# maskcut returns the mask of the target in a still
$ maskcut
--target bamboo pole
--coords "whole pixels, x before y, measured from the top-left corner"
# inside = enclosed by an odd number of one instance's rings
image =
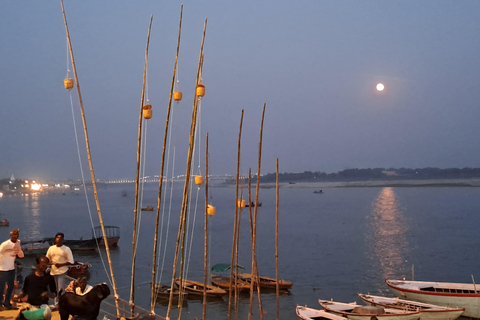
[[[152,273],[152,279],[151,304],[151,311],[152,315],[154,312],[156,296],[155,293],[155,287],[157,267],[156,260],[157,260],[158,244],[158,230],[159,224],[160,212],[162,193],[164,174],[164,167],[166,147],[169,125],[170,116],[174,86],[176,76],[180,43],[183,11],[183,3],[181,7],[177,45],[175,61],[173,70],[173,74],[171,83],[171,87],[167,112],[163,144],[161,165],[160,174],[157,203],[157,207],[155,227],[154,244],[153,254]]]
[[[248,318],[249,320],[252,318],[253,314],[253,294],[254,290],[253,271],[253,267],[252,265],[252,270],[250,287],[249,308]],[[252,257],[253,255],[254,232],[253,226],[253,223],[252,206],[250,205],[249,208],[250,233],[251,237],[252,251]],[[251,169],[249,169],[248,184],[248,189],[249,203],[251,204],[252,203],[251,196]],[[253,257],[252,259],[252,264],[253,262]]]
[[[232,288],[233,268],[237,268],[234,264],[234,260],[235,246],[237,234],[237,228],[238,206],[238,202],[239,178],[240,162],[241,140],[243,122],[244,110],[242,110],[239,129],[238,143],[237,154],[237,160],[236,183],[235,207],[234,220],[234,228],[232,244],[232,250],[230,270],[229,290],[228,319],[229,320],[231,319],[231,306],[232,292]]]
[[[107,236],[105,231],[104,224],[97,192],[97,188],[90,148],[88,133],[85,115],[78,77],[76,69],[71,41],[65,12],[63,2],[63,0],[60,0],[64,22],[71,61],[72,61],[72,69],[74,74],[77,90],[84,131],[86,145],[86,149],[87,153],[94,194],[95,201],[100,224],[104,241],[107,257],[109,264],[109,268],[112,280],[112,284],[115,298],[116,309],[117,313],[117,317],[120,317],[120,313],[119,306],[117,298],[118,298],[116,284],[113,269],[110,253]]]
[[[258,274],[256,256],[256,238],[257,220],[257,216],[259,196],[259,189],[261,170],[262,140],[263,142],[263,128],[265,115],[266,103],[264,103],[261,123],[258,154],[258,164],[256,185],[254,217],[253,230],[254,238],[252,250],[253,254],[252,263],[253,267],[252,270],[252,274],[254,280],[257,287],[257,290],[259,306],[260,317],[262,320],[264,319],[263,315],[263,311],[260,291],[260,287],[258,281]]]
[[[278,241],[279,219],[279,162],[277,157],[276,162],[276,217],[275,240],[275,253],[276,275],[276,298],[277,316],[277,320],[278,320],[280,316],[279,307],[279,278],[278,249]]]
[[[204,232],[204,281],[203,286],[204,284],[203,293],[203,315],[202,320],[206,320],[207,298],[207,287],[208,265],[208,131],[206,137],[206,144],[205,165],[206,169],[205,176],[205,209]]]
[[[184,188],[181,213],[180,217],[179,230],[177,237],[177,242],[176,246],[171,285],[171,290],[168,308],[167,311],[167,318],[168,320],[171,312],[171,302],[173,298],[173,293],[178,257],[180,242],[180,238],[183,232],[182,247],[182,253],[183,251],[183,246],[185,235],[184,231],[185,229],[186,216],[188,204],[188,194],[191,171],[191,166],[195,134],[197,113],[198,109],[198,100],[196,88],[200,80],[203,61],[203,49],[206,31],[207,21],[205,18],[204,27],[199,59],[196,82],[191,125],[190,131],[189,146],[187,158],[187,164]],[[181,319],[181,309],[183,301],[182,292],[182,285],[179,286],[179,295],[178,304],[179,310],[178,315],[178,319]],[[180,264],[179,279],[182,284],[183,262],[183,253]]]
[[[138,136],[137,159],[136,177],[135,188],[135,196],[134,219],[133,229],[132,244],[132,256],[131,279],[130,298],[131,312],[134,313],[135,282],[135,273],[136,251],[137,231],[138,209],[139,185],[139,180],[141,145],[141,137],[143,118],[143,109],[145,94],[146,76],[147,68],[148,52],[151,29],[153,18],[152,14],[148,31],[147,42],[145,52],[145,57],[143,79],[143,85],[142,90],[140,111],[139,124]]]

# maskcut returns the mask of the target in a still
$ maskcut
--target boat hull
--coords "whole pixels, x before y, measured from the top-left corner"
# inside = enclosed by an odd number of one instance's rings
[[[341,316],[321,310],[305,307],[307,306],[297,306],[296,309],[296,313],[299,319],[306,320],[324,319],[337,320],[345,320],[346,318],[342,316]]]
[[[389,280],[387,278],[386,283],[394,292],[398,296],[406,299],[444,306],[456,307],[466,309],[461,316],[475,318],[480,318],[480,295],[473,284],[451,283],[431,282],[411,281]]]

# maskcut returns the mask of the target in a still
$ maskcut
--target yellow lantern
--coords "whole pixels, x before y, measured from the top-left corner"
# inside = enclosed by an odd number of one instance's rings
[[[202,84],[198,84],[196,90],[196,95],[200,97],[203,97],[205,94],[205,86]]]
[[[143,117],[146,119],[151,119],[152,117],[152,106],[149,104],[143,106]]]
[[[181,101],[183,96],[182,92],[180,91],[175,91],[173,94],[174,100],[177,101]]]
[[[73,88],[73,79],[71,78],[68,78],[64,79],[64,84],[65,88],[69,90]]]
[[[246,204],[246,201],[244,200],[238,200],[238,203],[237,204],[239,208],[244,208]]]
[[[207,206],[207,214],[211,216],[215,215],[216,213],[216,208],[213,206],[209,204]]]
[[[199,175],[195,176],[195,184],[198,185],[202,185],[203,183],[203,176]]]

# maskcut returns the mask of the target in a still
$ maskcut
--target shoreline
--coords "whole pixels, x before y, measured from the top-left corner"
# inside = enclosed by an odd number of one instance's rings
[[[352,188],[375,187],[480,187],[480,179],[431,179],[427,180],[391,180],[387,181],[383,180],[375,181],[362,181],[328,182],[307,182],[285,183],[280,183],[278,188],[308,188],[312,189],[335,188]],[[261,183],[259,188],[275,188],[275,183],[267,183],[263,184]]]

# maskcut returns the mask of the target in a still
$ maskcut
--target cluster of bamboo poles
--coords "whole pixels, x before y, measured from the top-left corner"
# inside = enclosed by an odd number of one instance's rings
[[[195,90],[193,105],[183,197],[173,267],[170,296],[166,317],[170,320],[176,274],[180,256],[179,276],[181,284],[184,265],[184,249],[188,200],[188,192],[190,183],[192,159],[196,129],[199,98]],[[176,56],[173,71],[169,101],[166,120],[157,203],[152,271],[151,315],[154,315],[155,299],[155,286],[157,266],[159,213],[161,205],[164,170],[165,153],[174,85],[176,76],[180,43],[183,8],[183,4],[181,7]],[[145,94],[146,75],[150,35],[153,19],[152,15],[149,26],[145,54],[145,60],[138,135],[137,164],[135,191],[134,224],[133,229],[133,241],[130,298],[131,313],[134,314],[135,284],[135,270],[139,191],[140,153],[142,137],[143,110]],[[74,59],[63,2],[60,0],[62,9],[72,67],[75,78],[85,136],[87,153],[97,210],[102,231],[102,235],[106,240],[106,235],[99,202],[89,143],[88,133],[82,99]],[[256,231],[257,205],[255,205],[253,215],[250,208],[250,223],[252,247],[252,276],[250,300],[249,319],[252,315],[253,296],[254,286],[257,288],[260,316],[263,317],[256,259]],[[237,159],[236,191],[234,232],[232,244],[232,251],[231,266],[238,265],[239,226],[240,218],[238,206],[241,135],[242,131],[244,110],[242,110],[239,133]],[[208,272],[207,268],[208,246],[208,216],[207,212],[208,204],[208,132],[206,138],[206,153],[205,160],[206,168],[205,191],[205,229],[204,276],[203,319],[206,319],[206,288]],[[277,190],[276,213],[276,249],[275,253],[277,281],[277,319],[279,315],[278,257],[278,158],[277,160]],[[258,163],[255,200],[258,204],[259,185],[260,179],[263,126],[266,104],[263,107],[258,155]],[[231,267],[228,318],[231,319],[232,298],[235,302],[235,320],[238,316],[238,292],[232,289],[234,273],[238,269]],[[117,317],[120,317],[117,291],[108,242],[104,240],[108,260],[114,295],[116,301]],[[199,58],[195,89],[200,84],[204,57],[203,51],[207,22],[205,18],[203,34]],[[179,294],[178,319],[181,319],[182,301],[182,294]],[[251,169],[249,175],[249,203],[252,203],[251,198]]]

